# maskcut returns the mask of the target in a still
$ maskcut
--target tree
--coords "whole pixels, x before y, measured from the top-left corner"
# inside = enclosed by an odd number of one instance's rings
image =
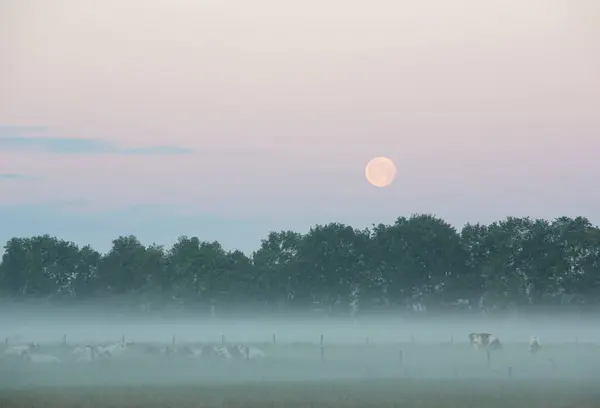
[[[303,286],[299,274],[297,256],[299,246],[303,238],[301,234],[290,231],[272,232],[266,238],[262,240],[260,249],[254,252],[252,256],[257,285],[255,295],[257,300],[264,304],[280,308],[291,302],[305,301],[309,296],[310,288]]]
[[[298,265],[296,281],[300,287],[304,288],[305,293],[310,293],[310,299],[312,303],[321,305],[331,312],[335,306],[339,306],[342,311],[347,311],[355,291],[359,290],[362,272],[366,269],[365,254],[367,247],[368,231],[358,231],[349,226],[338,223],[332,223],[325,225],[318,225],[312,228],[301,241],[298,249],[297,258]]]
[[[314,225],[305,235],[290,231],[270,232],[250,258],[240,251],[224,249],[218,241],[202,241],[196,237],[182,236],[169,248],[154,244],[145,247],[135,236],[121,236],[113,240],[111,249],[103,255],[88,245],[83,246],[48,235],[12,238],[6,242],[0,266],[0,295],[14,299],[42,298],[56,302],[105,298],[121,300],[147,311],[170,305],[202,311],[231,309],[260,305],[269,311],[291,310],[351,314],[387,309],[396,313],[428,312],[433,313],[455,307],[491,313],[510,311],[527,312],[538,307],[550,306],[594,310],[600,306],[600,229],[583,217],[562,217],[552,220],[510,217],[490,224],[466,224],[459,232],[446,221],[429,214],[398,217],[392,225],[381,224],[362,230],[340,223]]]
[[[99,290],[104,293],[115,294],[119,295],[140,293],[140,291],[148,285],[151,275],[146,267],[147,259],[147,251],[145,246],[134,236],[121,236],[113,241],[111,250],[100,261],[98,269],[98,276]]]

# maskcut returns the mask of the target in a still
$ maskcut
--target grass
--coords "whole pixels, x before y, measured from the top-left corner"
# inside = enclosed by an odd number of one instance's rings
[[[526,344],[509,345],[492,359],[492,367],[488,367],[485,355],[476,353],[466,344],[448,345],[403,344],[391,345],[325,345],[325,361],[321,361],[319,346],[306,344],[264,345],[260,347],[268,354],[265,363],[239,362],[230,366],[216,365],[183,359],[141,358],[136,357],[85,364],[67,363],[56,365],[0,365],[0,407],[37,408],[153,407],[290,408],[310,407],[351,408],[368,407],[443,408],[583,408],[600,407],[600,349],[594,345],[546,345],[538,357],[528,355]],[[65,350],[59,346],[43,345],[41,351],[58,355]],[[398,350],[403,350],[404,358],[401,363],[398,358]],[[509,366],[513,376],[506,374]]]
[[[172,407],[271,408],[298,408],[302,407],[323,408],[369,408],[373,407],[440,408],[589,408],[600,406],[600,392],[596,383],[586,382],[540,381],[498,381],[478,380],[471,382],[460,380],[445,381],[404,379],[399,381],[382,380],[372,381],[331,381],[319,382],[273,383],[201,386],[118,387],[39,388],[34,390],[5,390],[0,395],[0,408],[10,407],[21,408],[106,408],[113,407],[134,408]]]

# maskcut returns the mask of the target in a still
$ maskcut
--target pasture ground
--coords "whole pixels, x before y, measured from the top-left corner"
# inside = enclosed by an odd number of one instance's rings
[[[583,408],[600,407],[600,348],[593,344],[549,344],[536,356],[529,355],[526,344],[508,344],[502,351],[492,354],[490,367],[484,353],[476,353],[466,344],[443,344],[435,345],[405,343],[401,344],[325,345],[322,361],[320,346],[313,344],[254,344],[266,353],[265,361],[237,361],[231,364],[193,360],[181,357],[167,358],[163,356],[131,355],[90,363],[33,364],[0,362],[0,407],[62,408],[77,407],[238,407],[259,408],[325,407],[488,408]],[[62,358],[68,354],[68,349],[60,345],[45,344],[38,351]]]
[[[480,380],[474,382],[454,380],[401,379],[403,380],[341,381],[307,382],[180,386],[113,386],[38,388],[31,390],[3,390],[0,395],[0,407],[31,408],[103,408],[116,407],[131,408],[186,407],[257,408],[299,408],[303,407],[322,408],[390,408],[394,407],[417,408],[588,408],[600,406],[600,390],[595,382],[582,382],[547,380],[506,381]]]

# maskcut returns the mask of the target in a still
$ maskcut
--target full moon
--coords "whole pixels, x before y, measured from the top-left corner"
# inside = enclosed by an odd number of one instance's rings
[[[365,170],[365,174],[368,181],[373,185],[379,187],[386,187],[393,183],[396,176],[397,169],[393,161],[386,157],[376,157],[369,161]]]

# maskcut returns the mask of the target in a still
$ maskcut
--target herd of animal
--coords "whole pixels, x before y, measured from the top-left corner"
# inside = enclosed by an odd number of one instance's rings
[[[58,363],[63,361],[82,362],[89,362],[101,360],[118,358],[132,354],[162,356],[170,357],[177,356],[185,358],[229,362],[241,360],[253,360],[265,358],[265,354],[262,350],[242,344],[224,345],[182,346],[170,345],[164,346],[122,341],[99,345],[86,344],[73,346],[64,344],[62,348],[61,359],[53,354],[41,353],[37,343],[20,344],[7,347],[2,351],[2,359],[17,359],[33,363]],[[499,338],[489,333],[470,333],[468,337],[471,345],[475,350],[485,350],[489,352],[503,349]],[[529,342],[529,352],[535,356],[542,348],[539,336],[531,336]]]
[[[242,344],[226,345],[207,345],[194,347],[186,345],[179,347],[175,345],[160,346],[130,342],[121,341],[102,345],[87,344],[74,346],[63,344],[62,349],[61,358],[54,354],[41,353],[39,345],[35,342],[10,346],[4,349],[2,353],[2,359],[13,359],[35,363],[57,363],[65,361],[78,362],[90,362],[102,360],[120,358],[130,355],[148,355],[172,357],[179,356],[184,358],[222,361],[229,362],[239,360],[253,360],[265,358],[265,354],[262,350]]]
[[[502,344],[499,339],[495,336],[489,333],[471,333],[468,335],[471,346],[478,351],[483,349],[489,351],[502,349]],[[531,336],[529,340],[529,352],[534,355],[538,353],[542,348],[540,340],[538,336]]]

